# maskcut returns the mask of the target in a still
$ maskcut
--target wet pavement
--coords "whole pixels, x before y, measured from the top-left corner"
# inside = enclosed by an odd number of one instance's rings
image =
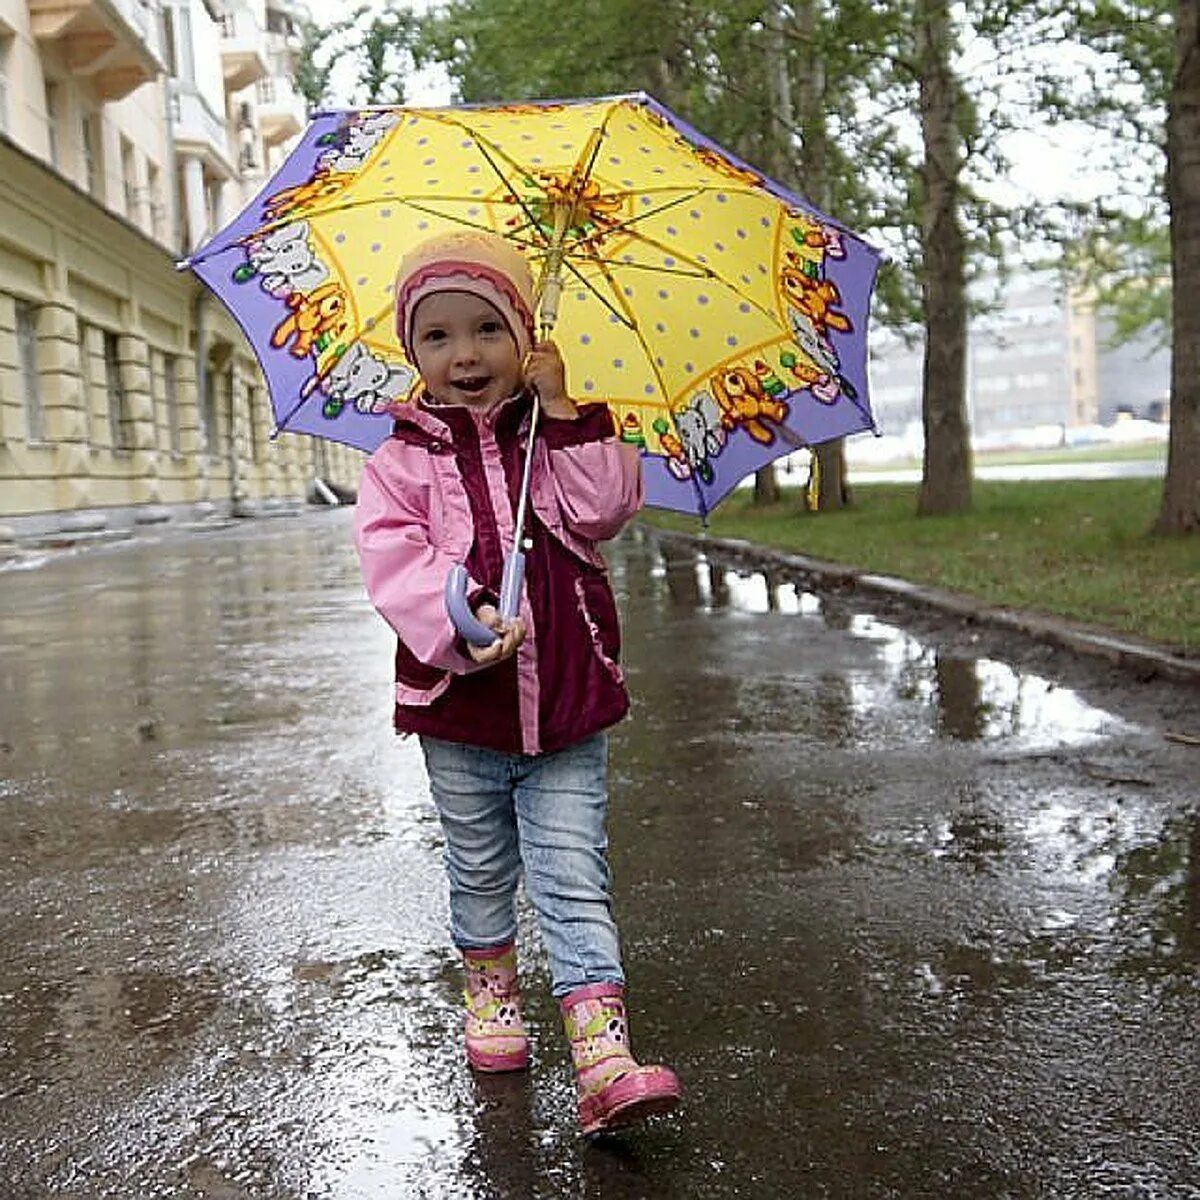
[[[1195,688],[1149,681],[935,621],[866,607],[854,594],[818,595],[635,533],[612,547],[613,578],[624,611],[633,714],[612,737],[611,855],[628,972],[635,1048],[674,1064],[688,1090],[683,1111],[643,1130],[588,1145],[575,1135],[567,1058],[527,912],[522,969],[536,1057],[530,1076],[474,1080],[460,1058],[456,962],[448,944],[438,836],[415,746],[389,733],[389,636],[361,593],[346,512],[317,512],[204,533],[170,534],[0,572],[0,921],[0,1194],[7,1198],[483,1198],[1200,1197],[1195,1139],[1200,1123],[1200,749],[1163,735],[1199,733]]]

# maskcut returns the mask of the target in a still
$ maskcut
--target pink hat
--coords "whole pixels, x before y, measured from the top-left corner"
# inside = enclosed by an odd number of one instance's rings
[[[473,230],[455,230],[434,236],[410,249],[402,258],[395,283],[396,333],[407,357],[415,362],[411,346],[413,316],[420,300],[433,293],[448,291],[465,291],[492,303],[504,319],[515,340],[519,356],[523,359],[533,344],[533,282],[528,264],[517,248],[499,235]]]

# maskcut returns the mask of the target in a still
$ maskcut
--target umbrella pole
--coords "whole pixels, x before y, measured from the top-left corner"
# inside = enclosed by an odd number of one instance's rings
[[[513,548],[505,560],[501,585],[499,613],[504,620],[511,620],[518,614],[524,574],[525,529],[536,433],[541,405],[535,390],[526,447],[526,454],[515,522]],[[538,318],[539,322],[539,341],[544,341],[552,331],[557,319],[562,283],[563,246],[573,208],[571,203],[560,203],[555,210],[555,224],[539,284]]]

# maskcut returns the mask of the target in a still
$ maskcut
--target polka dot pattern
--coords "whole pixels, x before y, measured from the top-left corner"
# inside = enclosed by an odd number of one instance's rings
[[[609,124],[592,174],[606,205],[589,212],[584,232],[599,249],[604,264],[580,264],[583,281],[569,275],[554,335],[568,360],[568,378],[579,395],[606,399],[657,447],[656,420],[671,430],[670,412],[683,408],[717,369],[763,361],[790,388],[779,349],[792,347],[793,363],[803,354],[795,342],[778,276],[785,251],[809,253],[792,233],[783,205],[706,147],[702,154],[644,108],[630,104]],[[431,233],[466,226],[496,229],[533,243],[528,210],[546,177],[566,177],[588,152],[590,134],[607,102],[530,115],[528,111],[454,110],[458,124],[413,113],[386,135],[387,155],[368,165],[325,214],[312,218],[313,249],[335,282],[346,281],[358,333],[375,354],[399,360],[390,303],[401,249]]]

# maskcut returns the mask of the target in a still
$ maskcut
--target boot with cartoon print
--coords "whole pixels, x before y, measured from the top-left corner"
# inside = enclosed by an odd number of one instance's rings
[[[623,989],[618,983],[598,983],[575,989],[559,1001],[576,1071],[578,1115],[583,1134],[592,1134],[637,1123],[650,1116],[670,1110],[679,1102],[682,1087],[673,1071],[662,1065],[641,1066],[631,1057]]]
[[[523,1070],[529,1065],[528,1041],[521,1013],[517,979],[515,943],[497,947],[463,951],[465,983],[464,996],[466,1006],[465,1039],[467,1057],[471,1066],[481,1072],[493,1073]]]

